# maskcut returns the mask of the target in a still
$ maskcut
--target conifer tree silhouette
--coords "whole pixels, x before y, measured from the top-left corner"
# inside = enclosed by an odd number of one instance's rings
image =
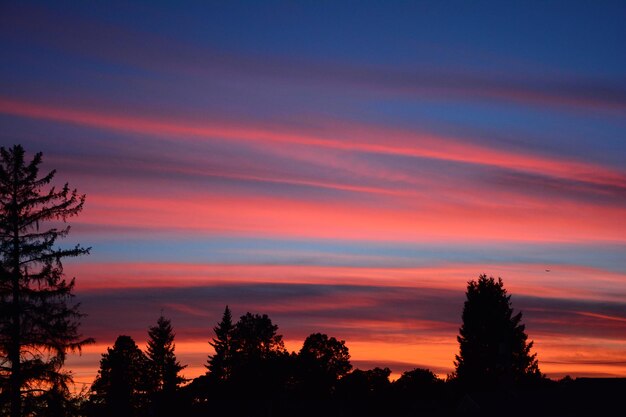
[[[83,339],[78,330],[80,315],[77,304],[71,303],[74,280],[66,281],[63,272],[62,259],[88,254],[90,249],[77,245],[66,250],[55,247],[58,239],[66,237],[71,227],[62,225],[67,219],[81,213],[86,196],[70,189],[67,183],[60,189],[50,185],[57,171],[53,171],[41,176],[38,170],[43,158],[41,153],[35,154],[31,162],[26,162],[24,148],[18,144],[8,149],[0,148],[0,375],[1,391],[8,392],[10,407],[9,416],[16,417],[22,415],[22,401],[36,401],[35,394],[45,392],[53,388],[66,392],[68,383],[72,381],[71,374],[61,371],[68,351],[78,350],[93,339]]]
[[[213,330],[216,336],[209,344],[213,347],[215,351],[214,355],[209,356],[208,362],[205,366],[208,370],[211,376],[219,380],[227,380],[231,377],[233,355],[232,336],[234,328],[232,321],[232,315],[228,306],[226,305],[221,322],[216,325]]]
[[[483,274],[479,278],[468,283],[462,318],[463,323],[457,338],[460,345],[460,351],[455,360],[456,369],[455,376],[461,382],[476,388],[490,388],[509,385],[541,376],[536,355],[530,353],[533,343],[527,341],[528,337],[525,332],[525,325],[521,324],[522,312],[514,314],[510,299],[501,279],[496,280]]]
[[[160,315],[156,326],[150,327],[148,334],[147,350],[146,355],[148,359],[147,363],[151,381],[154,385],[156,391],[170,392],[175,391],[178,385],[186,380],[178,373],[186,367],[179,363],[174,352],[175,348],[174,340],[175,336],[171,325],[171,321]]]

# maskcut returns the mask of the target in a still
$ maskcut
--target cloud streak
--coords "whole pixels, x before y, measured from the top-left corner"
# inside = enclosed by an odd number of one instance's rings
[[[249,194],[230,196],[206,192],[192,198],[188,195],[174,200],[168,197],[125,195],[118,196],[90,194],[91,208],[75,223],[97,226],[105,233],[108,227],[142,228],[186,233],[193,236],[225,234],[282,238],[361,239],[372,241],[423,242],[457,241],[469,239],[473,241],[566,242],[624,242],[622,222],[624,210],[620,208],[586,206],[578,204],[562,205],[556,210],[551,207],[535,207],[531,210],[523,207],[508,207],[505,211],[501,205],[463,206],[432,202],[421,205],[391,208],[345,201],[324,202]]]
[[[170,38],[92,19],[70,19],[47,8],[15,7],[10,8],[12,19],[6,19],[4,25],[11,34],[16,34],[48,47],[108,63],[127,65],[152,73],[161,72],[204,79],[235,73],[240,77],[254,77],[257,81],[267,79],[319,88],[348,90],[362,94],[402,96],[437,99],[449,97],[468,101],[482,99],[533,106],[607,110],[619,115],[626,111],[626,89],[623,83],[573,75],[546,76],[514,74],[499,72],[488,74],[446,70],[418,66],[408,69],[395,69],[377,65],[354,65],[338,62],[321,63],[304,58],[296,59],[276,54],[239,54],[219,47],[179,42]]]
[[[177,140],[188,138],[195,140],[209,140],[222,139],[255,142],[276,146],[284,144],[313,146],[338,150],[385,154],[443,160],[453,162],[484,165],[546,175],[596,184],[611,185],[626,189],[626,175],[622,172],[587,163],[514,153],[472,145],[453,139],[444,139],[431,136],[410,134],[392,130],[373,132],[371,128],[354,126],[347,130],[341,129],[337,134],[345,139],[336,139],[296,132],[285,132],[263,128],[243,128],[239,125],[231,126],[216,124],[196,124],[186,121],[166,121],[142,117],[132,117],[47,106],[8,99],[0,99],[0,112],[17,116],[79,124],[93,127],[160,136],[172,136]],[[384,138],[393,137],[393,142],[387,142]]]

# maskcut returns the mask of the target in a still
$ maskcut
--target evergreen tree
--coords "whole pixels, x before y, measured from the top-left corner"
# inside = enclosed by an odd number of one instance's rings
[[[231,374],[232,368],[232,335],[234,327],[232,321],[232,317],[230,309],[226,305],[221,322],[216,325],[213,330],[216,336],[209,344],[213,347],[215,354],[209,356],[208,362],[206,366],[210,375],[219,380],[228,380]]]
[[[0,409],[13,417],[19,417],[23,412],[22,402],[32,403],[34,394],[49,391],[53,386],[65,392],[72,375],[61,370],[68,351],[78,350],[92,339],[83,339],[78,331],[80,315],[77,304],[71,304],[74,279],[68,282],[64,279],[62,259],[88,254],[89,250],[78,245],[69,249],[56,248],[57,239],[66,237],[71,229],[64,224],[67,219],[81,212],[86,197],[65,185],[59,189],[51,186],[56,170],[40,177],[39,166],[42,161],[42,153],[37,153],[29,164],[25,160],[25,150],[18,144],[9,149],[0,148],[0,381],[2,392],[7,393],[10,411]],[[44,224],[52,224],[47,229]]]
[[[130,336],[121,335],[117,338],[113,347],[107,349],[107,353],[102,355],[98,375],[91,387],[92,392],[91,401],[96,410],[93,414],[105,416],[126,417],[133,417],[139,415],[146,406],[147,399],[146,394],[150,387],[147,379],[148,360]]]
[[[150,387],[150,394],[152,414],[156,416],[168,416],[173,415],[177,405],[176,396],[178,386],[186,380],[179,375],[180,371],[185,368],[177,361],[174,350],[175,350],[174,340],[175,336],[170,321],[160,315],[156,326],[150,327],[148,332],[149,338],[147,345],[147,376],[146,385]]]
[[[171,321],[160,315],[156,326],[150,327],[148,333],[149,339],[147,343],[147,351],[149,378],[155,392],[173,393],[181,383],[185,381],[183,377],[179,375],[180,371],[186,367],[182,365],[177,361],[174,350],[175,350],[174,340],[175,336],[171,325]]]
[[[460,382],[476,388],[489,388],[532,380],[541,376],[536,355],[530,353],[533,343],[527,341],[528,337],[525,332],[525,326],[521,324],[522,312],[514,314],[510,299],[501,279],[496,280],[483,274],[476,280],[468,283],[462,318],[463,323],[457,339],[460,345],[460,353],[456,357],[456,376]]]

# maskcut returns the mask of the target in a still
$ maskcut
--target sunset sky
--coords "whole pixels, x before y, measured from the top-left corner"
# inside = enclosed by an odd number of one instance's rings
[[[85,210],[71,221],[73,234],[61,244],[92,246],[92,255],[64,263],[67,276],[77,278],[76,294],[85,314],[81,331],[98,342],[67,362],[79,383],[91,383],[101,355],[120,333],[131,335],[141,346],[161,312],[173,321],[178,355],[189,378],[203,373],[213,328],[228,303],[236,318],[249,311],[269,314],[291,350],[298,350],[307,334],[319,331],[346,341],[355,367],[389,366],[396,376],[413,367],[426,367],[443,376],[452,371],[466,283],[482,273],[502,277],[516,310],[521,310],[542,371],[549,376],[626,376],[626,3],[622,2],[315,2],[253,2],[220,1],[186,3],[126,2],[3,2],[0,6],[0,145],[23,144],[29,155],[42,150],[45,169],[58,169],[57,178],[87,194]]]

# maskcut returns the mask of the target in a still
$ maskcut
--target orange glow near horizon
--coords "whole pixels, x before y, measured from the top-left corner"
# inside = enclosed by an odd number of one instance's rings
[[[392,343],[381,341],[353,340],[344,340],[350,351],[351,359],[357,369],[360,362],[373,366],[388,367],[392,370],[391,379],[395,380],[401,376],[402,372],[418,367],[425,367],[434,370],[438,377],[443,379],[454,370],[454,357],[459,352],[454,333],[446,337],[438,337],[427,340],[406,340],[401,343]],[[540,341],[536,339],[533,351],[538,355],[540,368],[548,377],[559,379],[567,375],[590,376],[621,376],[626,370],[626,344],[609,340],[603,342],[603,348],[598,347],[598,340],[576,338],[567,340],[559,338],[547,338]],[[183,340],[176,340],[176,355],[186,367],[182,373],[185,377],[191,379],[206,373],[205,365],[207,358],[213,351],[207,340]],[[101,356],[113,344],[112,340],[109,345],[101,343],[85,347],[81,356],[70,355],[66,364],[74,371],[76,382],[80,385],[90,384],[97,375],[97,365]],[[299,352],[303,341],[286,338],[285,348],[290,352]],[[145,351],[145,340],[137,339],[140,348]],[[598,355],[605,359],[598,360]]]
[[[404,317],[333,319],[331,323],[321,319],[308,321],[306,325],[280,322],[286,317],[310,317],[340,306],[345,310],[378,309],[386,297],[384,288],[399,288],[401,294],[410,289],[425,295],[432,291],[444,291],[444,295],[449,293],[461,302],[466,281],[475,277],[466,275],[468,270],[497,272],[495,276],[505,276],[505,286],[513,296],[513,306],[519,308],[517,297],[547,297],[554,300],[600,301],[604,290],[626,289],[626,277],[622,274],[585,267],[565,266],[550,272],[550,280],[546,282],[542,265],[514,264],[489,265],[463,264],[416,268],[374,268],[292,265],[262,265],[123,263],[93,264],[81,263],[68,266],[67,272],[83,277],[77,290],[79,295],[109,291],[123,295],[127,291],[146,289],[171,288],[176,290],[200,288],[217,289],[250,284],[334,286],[350,286],[355,293],[349,297],[344,294],[305,295],[268,304],[251,300],[238,307],[249,311],[269,314],[285,336],[288,350],[297,352],[303,340],[293,339],[293,331],[322,331],[346,341],[354,362],[392,368],[392,378],[398,378],[403,371],[416,367],[430,367],[442,378],[453,370],[454,357],[458,349],[456,337],[460,323],[460,308],[452,322]],[[600,323],[613,333],[626,330],[626,318],[587,311],[570,311],[573,317],[562,323],[555,312],[550,318],[541,318],[542,308],[525,310],[522,306],[530,339],[534,341],[542,372],[557,379],[569,373],[580,376],[621,375],[626,371],[626,342],[619,339],[604,339],[594,336],[564,336],[545,330],[566,325],[593,330]],[[171,300],[162,305],[171,316],[198,317],[205,326],[201,340],[189,335],[183,324],[173,323],[178,335],[176,342],[177,353],[189,366],[184,373],[188,377],[195,377],[205,372],[203,364],[211,350],[207,342],[212,336],[211,327],[217,321],[220,307],[208,308],[184,298],[179,301]],[[70,359],[71,366],[80,369],[83,382],[94,376],[97,354],[106,351],[105,339],[96,346],[87,347],[83,359]],[[378,287],[377,295],[365,293],[359,296],[359,288]],[[145,330],[134,334],[139,344],[145,343]],[[596,277],[595,282],[585,284],[585,279],[590,273]],[[572,287],[564,291],[563,282],[568,282]],[[235,316],[244,312],[235,309]]]

